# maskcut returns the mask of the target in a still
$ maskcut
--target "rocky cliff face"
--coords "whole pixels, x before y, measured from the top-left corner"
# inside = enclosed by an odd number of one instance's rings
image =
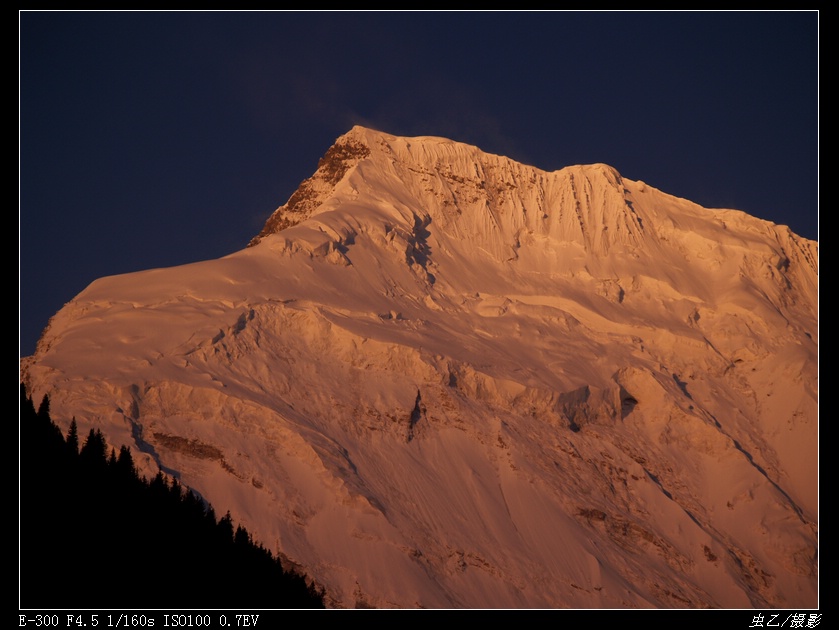
[[[57,421],[101,428],[113,445],[130,444],[144,468],[172,473],[325,585],[334,606],[469,607],[813,607],[817,605],[818,423],[818,244],[736,210],[708,210],[622,176],[606,165],[575,166],[550,173],[441,138],[400,138],[356,126],[327,151],[316,172],[275,212],[248,248],[216,261],[99,279],[57,313],[21,372],[36,399],[49,392]]]

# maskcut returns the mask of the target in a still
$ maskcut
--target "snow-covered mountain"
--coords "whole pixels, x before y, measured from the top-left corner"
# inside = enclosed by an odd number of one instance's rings
[[[131,445],[142,472],[172,474],[318,581],[335,607],[818,607],[818,245],[782,227],[733,210],[706,209],[598,164],[547,172],[440,137],[405,138],[356,127],[337,140],[316,169],[246,248],[221,259],[98,279],[53,317],[33,356],[22,359],[21,374],[36,402],[49,393],[53,418],[65,428],[75,416],[81,434],[99,426],[112,446]]]

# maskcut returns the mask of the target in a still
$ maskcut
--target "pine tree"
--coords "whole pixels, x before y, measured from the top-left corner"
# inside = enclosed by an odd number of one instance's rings
[[[91,428],[87,438],[81,449],[80,454],[81,459],[91,467],[98,467],[106,464],[106,457],[107,449],[103,434],[100,429],[95,430]]]
[[[119,454],[116,461],[115,472],[118,477],[128,480],[136,477],[137,473],[130,450],[126,445],[122,445],[120,448]]]
[[[50,419],[50,405],[49,396],[45,395],[42,400],[37,413],[40,419]]]
[[[79,450],[79,442],[77,422],[76,422],[75,415],[72,419],[66,438],[67,445],[72,455],[78,454]]]

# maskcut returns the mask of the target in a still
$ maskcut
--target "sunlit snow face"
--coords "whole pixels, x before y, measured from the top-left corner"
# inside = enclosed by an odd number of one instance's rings
[[[100,426],[111,445],[131,445],[139,468],[151,476],[161,467],[209,500],[219,514],[229,510],[260,540],[270,541],[315,577],[341,605],[452,607],[745,607],[758,600],[772,606],[807,607],[816,603],[815,534],[817,507],[817,245],[741,212],[710,210],[628,179],[604,164],[572,167],[549,173],[442,138],[401,138],[357,127],[335,145],[370,149],[346,152],[308,179],[276,216],[295,215],[284,229],[266,231],[252,246],[219,259],[98,279],[55,315],[37,354],[21,368],[36,397],[49,391],[57,422],[78,418],[80,432]]]

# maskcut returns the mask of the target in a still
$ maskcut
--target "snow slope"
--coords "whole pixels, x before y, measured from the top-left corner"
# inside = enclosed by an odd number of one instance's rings
[[[818,244],[738,211],[705,209],[596,164],[547,172],[440,137],[401,138],[356,126],[327,151],[317,170],[270,219],[248,248],[217,260],[98,279],[54,316],[33,357],[22,359],[22,376],[36,401],[49,392],[54,419],[66,427],[75,415],[81,432],[99,426],[113,445],[129,444],[147,475],[162,469],[189,486],[326,587],[331,605],[350,607],[817,607],[818,599]]]

